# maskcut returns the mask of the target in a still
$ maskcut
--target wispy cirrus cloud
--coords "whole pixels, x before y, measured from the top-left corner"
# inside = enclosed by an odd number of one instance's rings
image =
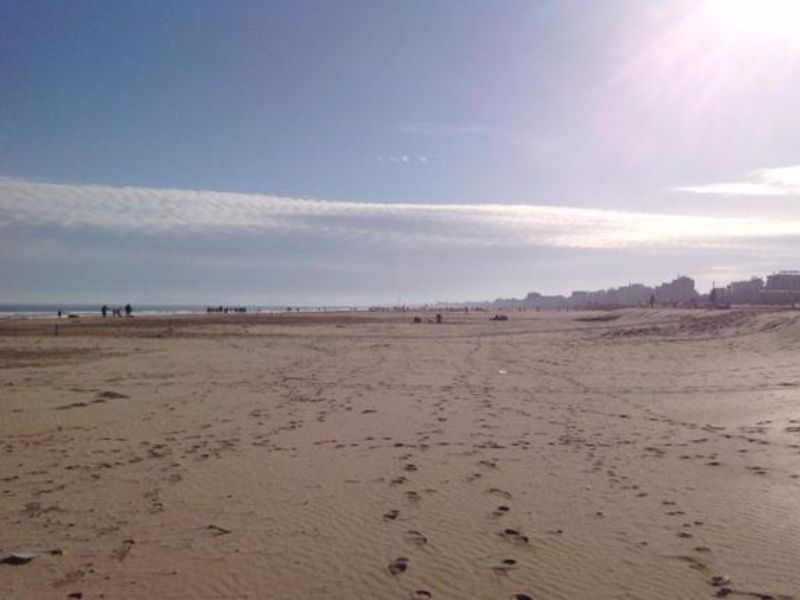
[[[405,154],[403,155],[377,155],[376,160],[380,163],[385,163],[401,165],[427,165],[434,161],[434,158],[424,155],[419,155]]]
[[[474,124],[465,124],[438,122],[423,122],[404,122],[396,125],[391,129],[398,133],[417,135],[438,136],[486,135],[495,132],[492,128],[484,125]]]
[[[627,248],[647,246],[722,247],[771,238],[796,237],[800,231],[800,220],[644,213],[584,208],[531,205],[476,204],[417,204],[326,201],[268,195],[174,189],[50,183],[0,177],[0,229],[18,227],[80,229],[139,234],[268,232],[299,233],[405,246],[527,246],[571,248]]]
[[[737,196],[791,196],[800,195],[800,164],[786,167],[758,169],[750,172],[746,181],[713,183],[694,186],[682,186],[673,189],[679,191],[700,194],[707,194]]]

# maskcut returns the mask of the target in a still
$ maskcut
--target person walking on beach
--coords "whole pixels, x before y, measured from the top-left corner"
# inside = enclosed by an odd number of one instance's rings
[[[108,307],[107,305],[103,305],[101,309],[102,317],[105,318],[107,317]]]
[[[125,307],[125,313],[127,317],[130,317],[132,314],[132,308],[130,304],[128,302]]]

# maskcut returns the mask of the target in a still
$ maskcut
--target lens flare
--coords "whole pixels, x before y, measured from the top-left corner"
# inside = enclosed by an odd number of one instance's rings
[[[709,0],[708,5],[709,14],[717,22],[732,29],[759,34],[785,35],[790,34],[800,34],[800,0]]]

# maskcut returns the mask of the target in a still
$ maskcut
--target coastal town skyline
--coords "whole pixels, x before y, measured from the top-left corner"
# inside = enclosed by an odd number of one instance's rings
[[[725,306],[734,305],[793,305],[800,302],[800,270],[785,270],[772,273],[764,278],[754,275],[747,279],[712,285],[707,294],[697,291],[693,278],[682,274],[670,281],[653,286],[635,283],[593,291],[573,291],[568,295],[545,295],[532,291],[520,299],[511,298],[507,299],[499,298],[491,302],[493,306],[549,308],[590,308],[642,306],[656,303],[677,306],[692,307],[700,305]]]

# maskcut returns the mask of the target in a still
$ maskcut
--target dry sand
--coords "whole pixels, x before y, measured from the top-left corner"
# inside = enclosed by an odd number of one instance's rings
[[[154,319],[61,321],[55,337],[54,321],[0,322],[0,552],[33,551],[40,555],[24,565],[0,564],[0,598],[262,598],[499,599],[800,597],[800,313],[789,311],[700,311],[630,310],[613,313],[512,313],[510,322],[489,322],[487,314],[445,314],[445,324],[411,324],[412,314],[183,317]]]

